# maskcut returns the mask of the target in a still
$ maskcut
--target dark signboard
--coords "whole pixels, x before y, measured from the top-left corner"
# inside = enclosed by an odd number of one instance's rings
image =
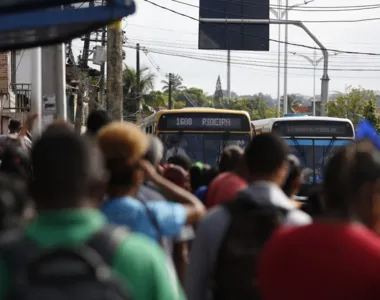
[[[166,114],[161,116],[158,123],[158,130],[200,130],[235,131],[250,131],[249,121],[246,116],[237,115],[231,114],[222,114],[190,113],[182,114]]]
[[[219,24],[199,22],[199,49],[238,50],[265,51],[269,51],[269,24]],[[269,0],[200,0],[199,17],[207,19],[213,18],[232,19],[269,19]]]
[[[335,121],[315,121],[311,120],[309,121],[305,120],[303,121],[287,121],[275,122],[273,126],[273,131],[277,132],[283,136],[291,136],[298,137],[302,136],[313,137],[333,136],[346,137],[353,137],[354,135],[353,129],[350,123],[342,121],[343,122]]]

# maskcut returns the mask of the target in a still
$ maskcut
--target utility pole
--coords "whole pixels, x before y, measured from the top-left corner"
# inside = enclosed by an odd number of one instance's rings
[[[229,104],[229,100],[231,99],[231,66],[231,61],[230,50],[227,50],[227,93],[228,101],[227,101]]]
[[[169,110],[173,109],[172,108],[172,73],[169,73],[169,79],[168,94],[169,94],[168,97],[169,98],[168,101]]]
[[[113,120],[123,121],[123,83],[122,62],[123,64],[122,55],[122,20],[108,26],[107,31],[107,109],[109,116]]]
[[[287,84],[287,74],[288,54],[288,24],[285,24],[285,36],[284,63],[284,94],[283,98],[284,104],[284,114],[287,114],[288,112],[288,103]],[[288,14],[289,0],[286,0],[285,11],[285,20],[288,21]]]
[[[99,88],[100,92],[99,95],[99,99],[100,105],[104,106],[104,96],[105,78],[105,64],[104,61],[101,65],[100,70],[100,75]],[[105,47],[106,43],[106,32],[107,28],[105,27],[102,28],[101,43],[102,47]]]
[[[279,41],[278,46],[278,63],[277,90],[277,117],[280,117],[281,111],[281,73],[280,75],[281,67],[281,44]],[[281,17],[281,0],[278,0],[278,19],[282,18]],[[279,23],[278,28],[278,40],[281,41],[281,26]]]
[[[140,81],[140,45],[138,42],[136,45],[136,91],[135,95],[136,107],[136,111],[137,121],[139,121],[141,112],[140,109],[141,100]]]
[[[16,76],[17,69],[16,56],[16,51],[14,50],[12,51],[11,52],[11,82],[12,86],[11,87],[16,94],[15,88],[17,74]]]

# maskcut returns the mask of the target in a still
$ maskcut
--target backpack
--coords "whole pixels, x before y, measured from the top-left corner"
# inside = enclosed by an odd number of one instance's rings
[[[0,250],[1,256],[10,270],[11,282],[6,299],[12,300],[128,300],[132,299],[125,287],[114,277],[110,266],[114,255],[121,241],[125,239],[126,233],[125,228],[106,226],[94,234],[85,245],[74,247],[60,247],[42,251],[30,240],[21,236],[1,243]]]
[[[235,299],[244,300],[256,300],[260,298],[256,276],[258,258],[259,254],[265,243],[272,233],[283,221],[288,212],[269,204],[264,206],[260,204],[238,198],[233,201],[223,204],[230,214],[230,225],[220,246],[213,274],[212,282],[213,300],[231,300]]]

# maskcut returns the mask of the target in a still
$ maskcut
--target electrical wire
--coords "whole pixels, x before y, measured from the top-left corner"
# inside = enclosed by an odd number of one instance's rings
[[[159,47],[163,48],[197,50],[199,50],[197,46],[193,46],[188,44],[184,44],[173,41],[168,40],[144,39],[132,37],[127,38],[135,43],[144,43],[145,45]],[[376,62],[376,61],[380,62],[380,58],[373,56],[364,56],[355,58],[361,60],[365,59],[367,61],[358,61],[357,63],[367,64],[372,64]],[[333,63],[341,60],[341,58],[345,60],[350,59],[349,64],[355,63],[352,60],[352,55],[346,55],[342,54],[344,55],[335,56]],[[211,53],[220,54],[220,51],[214,50],[203,50]],[[276,55],[277,57],[277,52],[267,52],[261,55]],[[313,55],[311,53],[299,52],[295,53],[300,54],[307,56]],[[237,51],[233,53],[239,54],[245,51]],[[290,56],[298,61],[299,59],[294,56]],[[273,58],[265,58],[271,60]],[[187,42],[192,43],[190,41]]]
[[[372,18],[359,19],[351,20],[303,20],[300,22],[307,23],[356,23],[363,22],[380,20],[380,17],[376,17]],[[239,13],[227,12],[222,10],[203,7],[192,4],[177,0],[171,0],[171,1],[187,6],[199,9],[210,11],[217,12],[225,14],[234,15],[238,17],[237,19],[241,19],[245,17],[251,17],[250,15],[246,15],[243,13]],[[239,3],[241,6],[242,4],[238,2],[235,3]],[[226,1],[229,2],[231,1]]]
[[[161,49],[157,49],[147,48],[147,50],[153,53],[165,55],[181,57],[188,58],[192,58],[202,60],[208,60],[223,63],[227,63],[227,60],[219,57],[215,57],[215,55],[194,55],[193,53],[189,53],[176,51],[164,51]],[[243,64],[255,66],[259,67],[272,68],[278,68],[277,64],[263,64],[259,62],[255,61],[242,61],[232,59],[231,62],[233,64]],[[351,68],[352,69],[344,68],[346,69],[338,68],[330,68],[329,71],[342,71],[346,72],[350,71],[355,72],[380,72],[380,68],[375,69]],[[314,68],[310,67],[290,67],[289,65],[288,69],[309,70],[314,70]],[[136,46],[126,46],[130,48],[136,49]],[[321,70],[323,69],[317,68],[316,70]],[[284,68],[284,66],[280,66],[280,68]]]
[[[235,3],[241,5],[255,7],[270,8],[276,10],[289,10],[290,6],[292,10],[296,11],[317,12],[341,12],[354,11],[371,10],[380,8],[380,4],[367,5],[361,6],[345,6],[347,7],[341,6],[342,7],[336,6],[326,7],[310,6],[306,6],[306,4],[294,6],[276,5],[267,5],[260,3],[254,3],[250,1],[222,0],[220,2]],[[175,2],[182,3],[180,1],[171,0]]]
[[[248,65],[246,64],[238,64],[232,63],[236,68],[259,72],[260,72],[260,76],[267,76],[272,78],[273,74],[277,74],[277,71],[270,69],[257,69],[261,67],[250,68],[246,66]],[[376,76],[359,76],[361,77],[353,76],[344,76],[338,75],[340,76],[334,76],[335,78],[346,79],[377,79],[380,77]],[[314,79],[314,75],[307,73],[299,73],[289,72],[288,74],[292,76],[313,77]],[[184,58],[190,59],[201,60],[207,62],[214,62],[207,59],[198,59],[194,57],[189,56]],[[156,53],[154,54],[172,56],[172,54],[166,54]],[[227,63],[224,61],[216,61],[216,63]],[[127,48],[136,50],[135,49],[135,47],[127,47]],[[150,53],[155,53],[153,52],[146,50]],[[268,74],[262,74],[264,73],[270,73]]]
[[[315,50],[319,50],[320,49],[314,46],[310,46],[301,44],[282,41],[269,38],[265,37],[258,36],[246,33],[241,33],[243,32],[236,31],[230,28],[226,28],[226,30],[233,32],[238,33],[245,36],[249,36],[262,39],[267,40],[278,43],[291,45]],[[173,13],[193,20],[198,22],[198,23],[202,22],[199,19],[177,11],[164,6],[158,4],[149,0],[144,0],[144,1],[162,9]],[[380,56],[380,53],[366,52],[349,51],[334,49],[330,49],[326,48],[327,51],[350,54],[361,55]],[[220,24],[212,24],[208,23],[210,25],[217,26]]]
[[[17,73],[17,71],[23,58],[25,51],[26,50],[22,50],[20,57],[20,58],[17,64],[15,73]]]

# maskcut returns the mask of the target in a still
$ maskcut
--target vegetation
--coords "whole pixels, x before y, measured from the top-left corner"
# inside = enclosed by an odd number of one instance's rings
[[[337,99],[333,101],[328,102],[326,107],[327,109],[327,115],[333,117],[345,118],[349,118],[355,126],[359,123],[361,119],[368,119],[374,126],[378,130],[380,129],[379,125],[380,125],[379,119],[376,114],[376,98],[374,92],[370,90],[366,90],[362,88],[351,88],[350,86],[348,93],[338,95]]]
[[[173,108],[194,107],[212,107],[247,111],[253,120],[276,117],[277,115],[277,107],[270,96],[260,93],[253,96],[249,96],[237,98],[227,99],[221,86],[220,77],[218,77],[214,95],[207,95],[203,90],[196,87],[188,87],[184,86],[182,77],[177,74],[171,74]],[[154,112],[168,107],[169,74],[166,75],[166,80],[162,80],[163,86],[162,91],[154,90],[154,85],[155,75],[147,68],[142,68],[140,75],[140,87],[141,95],[136,95],[136,71],[132,68],[125,66],[123,77],[124,83],[124,115],[127,116],[135,115],[137,110],[136,101],[136,96],[140,101],[140,108],[142,117],[150,115]],[[348,93],[339,95],[336,100],[329,102],[326,107],[328,111],[327,115],[332,117],[349,118],[356,126],[361,119],[366,118],[374,125],[376,129],[380,130],[380,121],[376,114],[376,98],[373,91],[367,90],[360,88],[350,88]],[[294,95],[290,94],[288,97],[288,104],[289,112],[297,112],[297,108],[302,106],[302,102]],[[320,111],[320,103],[317,101],[317,115]],[[310,106],[308,113],[312,113],[312,106]]]

